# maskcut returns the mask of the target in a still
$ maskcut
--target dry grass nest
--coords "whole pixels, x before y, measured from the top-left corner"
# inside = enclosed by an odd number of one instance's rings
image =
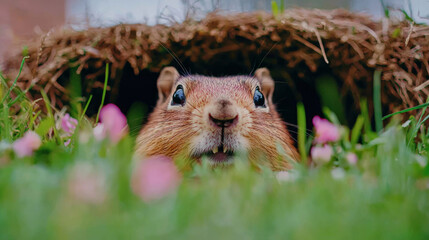
[[[124,24],[102,28],[93,28],[83,31],[64,29],[52,31],[27,44],[29,58],[17,83],[24,89],[33,86],[29,94],[34,98],[39,98],[41,89],[48,93],[54,106],[62,107],[70,101],[70,94],[61,78],[68,79],[70,74],[64,74],[72,69],[83,76],[84,92],[89,92],[95,88],[103,88],[104,65],[110,62],[111,74],[109,83],[112,97],[116,94],[115,87],[122,78],[117,75],[128,63],[136,75],[143,70],[159,72],[161,68],[174,62],[173,55],[185,62],[190,62],[196,65],[227,56],[229,61],[235,61],[234,57],[238,53],[246,57],[252,52],[266,53],[272,50],[265,58],[276,62],[283,71],[296,73],[293,82],[305,78],[307,73],[315,73],[323,69],[329,69],[336,79],[340,80],[341,93],[352,97],[358,108],[361,97],[372,98],[372,84],[374,71],[378,69],[382,71],[382,103],[390,112],[424,103],[429,95],[429,27],[408,22],[394,22],[386,19],[377,23],[366,15],[355,13],[340,9],[327,11],[323,10],[291,9],[278,16],[263,12],[245,13],[226,15],[214,13],[199,21],[189,20],[179,24],[150,26],[142,24]],[[23,53],[17,53],[8,58],[4,66],[6,75],[12,79],[16,76]],[[254,63],[244,57],[243,63],[251,69]]]

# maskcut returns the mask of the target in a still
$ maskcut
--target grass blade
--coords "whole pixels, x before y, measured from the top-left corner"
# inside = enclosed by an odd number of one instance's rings
[[[71,100],[70,109],[71,114],[75,116],[79,116],[81,112],[81,106],[82,106],[79,99],[81,99],[82,93],[82,86],[81,82],[82,80],[81,75],[77,73],[78,67],[77,65],[73,65],[73,61],[70,61],[70,67],[71,65],[69,76],[70,81],[68,85],[68,88],[70,91]]]
[[[376,129],[377,133],[378,133],[382,130],[383,126],[382,117],[381,96],[381,71],[377,69],[374,73],[373,86],[373,96],[374,110],[374,114]]]
[[[327,119],[336,125],[341,125],[340,121],[335,113],[332,111],[327,107],[323,107],[322,110],[323,113]]]
[[[5,140],[11,141],[12,139],[12,125],[11,120],[9,114],[9,109],[7,106],[7,104],[3,104],[5,105],[1,108],[0,109],[1,114],[0,125],[0,131],[2,139],[7,139]]]
[[[399,114],[415,110],[427,107],[429,106],[429,103],[425,103],[414,107],[409,108],[393,113],[387,115],[382,118],[382,120],[384,120],[393,116]]]
[[[12,90],[16,85],[18,79],[20,75],[23,68],[23,66],[25,62],[26,59],[30,57],[28,56],[26,56],[22,59],[18,74],[15,79],[12,85],[8,90],[8,92],[6,94],[3,98],[1,104],[0,102],[0,106],[3,106],[3,104],[8,97],[9,97]],[[3,79],[3,76],[2,77]]]
[[[285,9],[285,0],[280,0],[280,13],[284,13]]]
[[[418,131],[423,123],[427,120],[427,116],[422,122],[422,119],[426,111],[428,106],[424,106],[426,107],[423,107],[422,112],[417,122],[413,128],[412,131],[412,135],[410,137],[409,142],[416,138],[418,134]],[[429,103],[429,98],[428,96],[426,103]]]
[[[103,106],[104,106],[105,97],[107,88],[107,84],[109,76],[108,77],[109,71],[109,63],[106,63],[105,78],[103,91],[101,103],[97,114],[95,123],[97,124],[99,120],[99,115]]]
[[[365,98],[360,101],[361,115],[363,116],[364,120],[364,126],[365,134],[370,134],[372,131],[371,121],[370,121],[368,108],[367,105],[367,98],[366,100]]]
[[[426,111],[428,106],[426,105],[423,109],[418,121],[418,124],[422,122],[421,121]],[[429,97],[427,97],[426,103],[429,103]]]
[[[46,93],[42,90],[41,89],[41,93],[45,103],[45,105],[47,109],[48,114],[47,118],[50,119],[54,133],[54,136],[58,144],[61,142],[60,138],[57,132],[55,125],[55,120],[54,116],[52,112],[50,101]]]
[[[297,118],[298,124],[298,146],[301,158],[301,159],[306,167],[307,164],[307,160],[306,143],[306,117],[304,105],[301,101],[297,106],[297,114],[298,120]]]
[[[82,113],[80,117],[79,122],[82,121],[82,120],[85,115],[90,103],[92,99],[93,95],[90,95],[90,96],[86,104]]]
[[[276,17],[278,16],[279,12],[279,10],[278,5],[276,1],[271,1],[271,6],[273,15]]]
[[[352,147],[354,147],[358,141],[364,125],[365,120],[363,116],[361,115],[359,115],[353,128],[351,134],[351,143]]]

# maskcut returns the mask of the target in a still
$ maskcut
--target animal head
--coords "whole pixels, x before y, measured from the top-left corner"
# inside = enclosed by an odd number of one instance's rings
[[[157,82],[159,97],[156,108],[149,118],[148,122],[140,134],[137,141],[137,154],[142,156],[163,155],[174,157],[183,157],[199,161],[204,155],[213,165],[226,164],[233,162],[235,156],[239,153],[247,154],[249,161],[256,166],[261,164],[269,166],[274,169],[286,169],[290,167],[286,158],[297,159],[297,154],[285,125],[276,111],[272,99],[274,88],[274,82],[267,68],[256,69],[254,76],[209,77],[196,75],[180,76],[176,69],[172,67],[166,67],[162,71]]]

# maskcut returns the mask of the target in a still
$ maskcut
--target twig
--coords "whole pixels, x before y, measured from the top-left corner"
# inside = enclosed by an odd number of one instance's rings
[[[411,22],[411,25],[410,30],[405,42],[405,46],[407,46],[409,42],[411,35],[413,31],[414,26],[414,22]]]
[[[319,33],[316,28],[313,28],[313,32],[315,32],[317,38],[319,43],[322,54],[322,56],[323,56],[326,63],[329,64],[329,62],[326,55],[323,43]]]
[[[316,46],[313,44],[302,38],[297,35],[293,35],[293,39],[298,41],[306,46],[310,48],[321,55],[322,55],[322,53],[320,49]]]
[[[413,91],[417,91],[416,92],[420,91],[424,88],[429,85],[429,79],[427,80],[423,83],[413,89]]]

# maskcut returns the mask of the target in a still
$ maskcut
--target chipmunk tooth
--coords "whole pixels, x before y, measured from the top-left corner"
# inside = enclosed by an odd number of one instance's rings
[[[225,145],[223,148],[223,153],[226,153],[228,149],[227,148]]]
[[[212,151],[215,155],[218,151],[218,147],[214,147],[212,150]]]

